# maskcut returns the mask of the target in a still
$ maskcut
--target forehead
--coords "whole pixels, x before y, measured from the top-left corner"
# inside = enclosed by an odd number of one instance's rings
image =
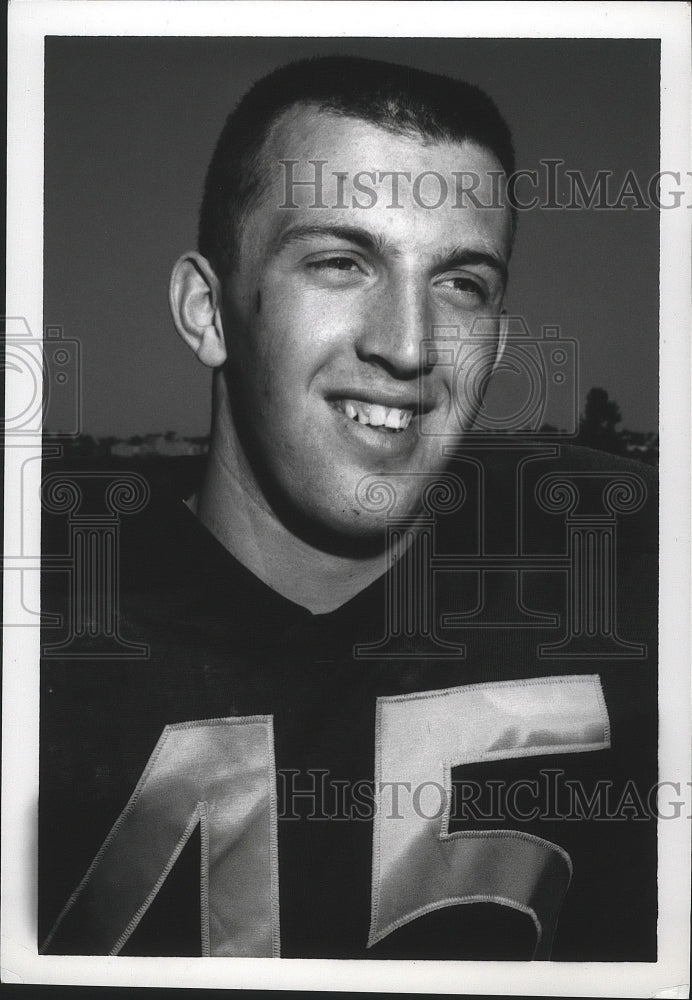
[[[259,157],[263,188],[254,211],[253,225],[245,228],[252,244],[267,237],[267,225],[274,232],[297,222],[330,223],[347,218],[369,229],[381,229],[393,237],[405,238],[414,232],[428,240],[465,234],[508,255],[511,238],[511,219],[508,207],[498,207],[499,178],[503,176],[502,164],[490,150],[471,141],[432,140],[415,133],[402,133],[359,118],[345,116],[310,105],[293,105],[273,124]],[[362,185],[375,190],[375,198],[362,192]],[[473,197],[463,194],[472,187]]]
[[[406,132],[350,115],[344,115],[312,105],[300,104],[287,109],[272,126],[265,142],[262,156],[265,169],[285,158],[311,159],[331,155],[334,161],[327,164],[325,170],[339,170],[338,161],[363,171],[405,169],[405,164],[426,163],[432,169],[455,165],[456,170],[477,167],[482,171],[503,170],[497,158],[490,150],[471,141],[433,140],[413,130]],[[390,162],[384,165],[383,156]]]

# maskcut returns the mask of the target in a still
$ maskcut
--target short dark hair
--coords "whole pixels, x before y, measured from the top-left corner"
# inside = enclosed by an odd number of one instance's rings
[[[345,116],[359,118],[399,134],[407,134],[437,141],[473,141],[494,153],[508,177],[515,171],[514,152],[510,130],[489,95],[473,84],[402,65],[348,56],[310,58],[282,66],[256,82],[229,116],[218,141],[206,177],[199,225],[198,250],[208,259],[221,279],[236,264],[241,226],[263,189],[265,177],[261,156],[264,143],[279,116],[293,105],[304,104]]]

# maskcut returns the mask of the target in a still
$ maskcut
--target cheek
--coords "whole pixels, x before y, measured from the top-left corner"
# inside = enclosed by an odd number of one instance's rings
[[[480,346],[472,346],[460,352],[454,371],[454,387],[457,392],[463,391],[465,398],[470,399],[475,398],[482,399],[491,377],[497,356],[497,343]]]
[[[268,336],[264,336],[253,355],[251,376],[247,370],[241,377],[249,389],[254,409],[254,418],[259,432],[271,441],[273,450],[283,450],[286,456],[295,454],[296,444],[306,438],[305,424],[310,382],[314,368],[314,360],[306,349],[305,341],[293,336],[291,331],[278,327]]]
[[[358,297],[341,290],[314,287],[304,280],[283,276],[268,282],[262,288],[262,321],[270,327],[272,333],[292,341],[296,351],[307,354],[318,352],[334,344],[340,344],[350,332],[358,314],[363,311],[364,304],[358,301]]]
[[[252,341],[246,371],[253,370],[255,382],[263,399],[275,398],[290,402],[292,418],[301,412],[307,401],[313,379],[336,361],[351,337],[351,330],[327,309],[302,308],[306,303],[294,302],[291,306],[285,305],[272,316],[271,322],[257,324],[255,330],[251,331]]]

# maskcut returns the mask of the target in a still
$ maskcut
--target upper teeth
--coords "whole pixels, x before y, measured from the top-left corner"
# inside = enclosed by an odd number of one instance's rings
[[[348,417],[362,424],[368,424],[372,426],[380,426],[393,430],[402,430],[409,426],[412,416],[412,409],[402,409],[367,403],[357,400],[344,400],[341,407]]]

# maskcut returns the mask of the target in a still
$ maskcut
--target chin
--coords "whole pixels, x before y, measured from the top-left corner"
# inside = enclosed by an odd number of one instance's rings
[[[325,552],[356,557],[361,554],[364,558],[386,549],[388,512],[363,509],[352,494],[347,498],[334,499],[329,505],[303,504],[285,505],[275,510],[288,530],[312,546]]]
[[[391,524],[406,524],[413,527],[422,508],[420,491],[395,490],[391,477],[374,475],[363,478],[355,493],[334,502],[329,509],[314,510],[310,513],[303,512],[303,537],[326,550],[344,552],[355,556],[360,552],[365,555],[384,550],[390,540],[387,529]]]
[[[305,520],[302,531],[303,537],[318,547],[328,551],[356,556],[361,553],[365,556],[385,549],[387,541],[387,514],[373,514],[359,509],[351,502],[349,508],[327,517],[323,516],[318,519]]]

